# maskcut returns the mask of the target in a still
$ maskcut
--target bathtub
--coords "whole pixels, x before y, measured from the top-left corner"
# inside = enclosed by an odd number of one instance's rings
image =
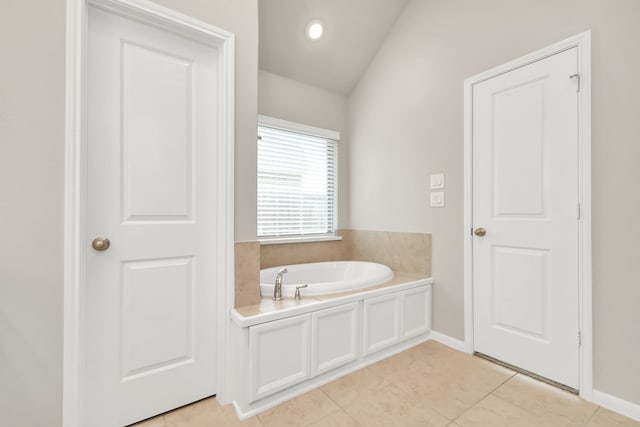
[[[335,262],[323,262],[282,266],[264,269],[260,273],[260,284],[261,296],[266,297],[273,295],[275,279],[278,271],[285,266],[289,271],[283,276],[282,297],[293,297],[296,285],[309,285],[301,291],[304,296],[313,296],[361,289],[381,284],[392,279],[394,275],[392,270],[386,265],[371,262],[355,261],[337,261]]]
[[[263,299],[260,304],[233,309],[230,316],[231,370],[234,380],[232,401],[241,419],[253,416],[289,399],[412,347],[431,338],[432,279],[415,274],[399,272],[393,273],[385,265],[363,262],[330,262],[309,264],[287,265],[289,273],[284,274],[284,294],[289,297],[279,302],[272,301],[273,283],[280,266],[261,271]],[[302,292],[302,298],[299,302],[291,298],[295,284],[310,284]],[[353,292],[339,292],[347,289],[358,289]],[[338,294],[321,296],[325,292]]]

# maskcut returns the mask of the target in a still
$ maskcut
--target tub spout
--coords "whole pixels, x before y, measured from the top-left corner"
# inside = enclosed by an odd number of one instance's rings
[[[282,283],[284,274],[288,272],[288,269],[285,267],[278,272],[276,277],[273,298],[271,299],[279,301],[283,299],[282,296]]]

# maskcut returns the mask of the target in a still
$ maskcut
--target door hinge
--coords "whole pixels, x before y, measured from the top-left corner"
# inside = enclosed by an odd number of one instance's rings
[[[577,336],[578,334],[578,347],[581,347],[581,331],[578,331]]]
[[[577,219],[580,220],[581,218],[581,205],[579,202],[577,205]]]
[[[577,79],[577,92],[580,92],[581,80],[580,74],[578,73],[574,74],[569,76],[570,79]]]

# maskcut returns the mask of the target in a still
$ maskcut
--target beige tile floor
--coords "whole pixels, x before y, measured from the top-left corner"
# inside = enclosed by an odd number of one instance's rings
[[[456,351],[434,341],[430,341],[318,388],[244,421],[238,421],[231,405],[221,407],[213,397],[134,425],[137,427],[290,426],[338,427],[361,426],[435,426],[469,427],[480,426],[494,427],[507,426],[576,426],[599,427],[630,426],[640,427],[640,423],[583,400],[576,396],[476,357]]]

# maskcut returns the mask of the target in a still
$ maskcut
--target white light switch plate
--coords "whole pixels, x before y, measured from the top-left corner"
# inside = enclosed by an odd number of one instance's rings
[[[444,207],[444,192],[431,192],[430,195],[430,206],[433,207]]]
[[[441,189],[445,187],[444,182],[444,173],[437,173],[439,174],[434,174],[430,175],[430,188],[433,189]]]

